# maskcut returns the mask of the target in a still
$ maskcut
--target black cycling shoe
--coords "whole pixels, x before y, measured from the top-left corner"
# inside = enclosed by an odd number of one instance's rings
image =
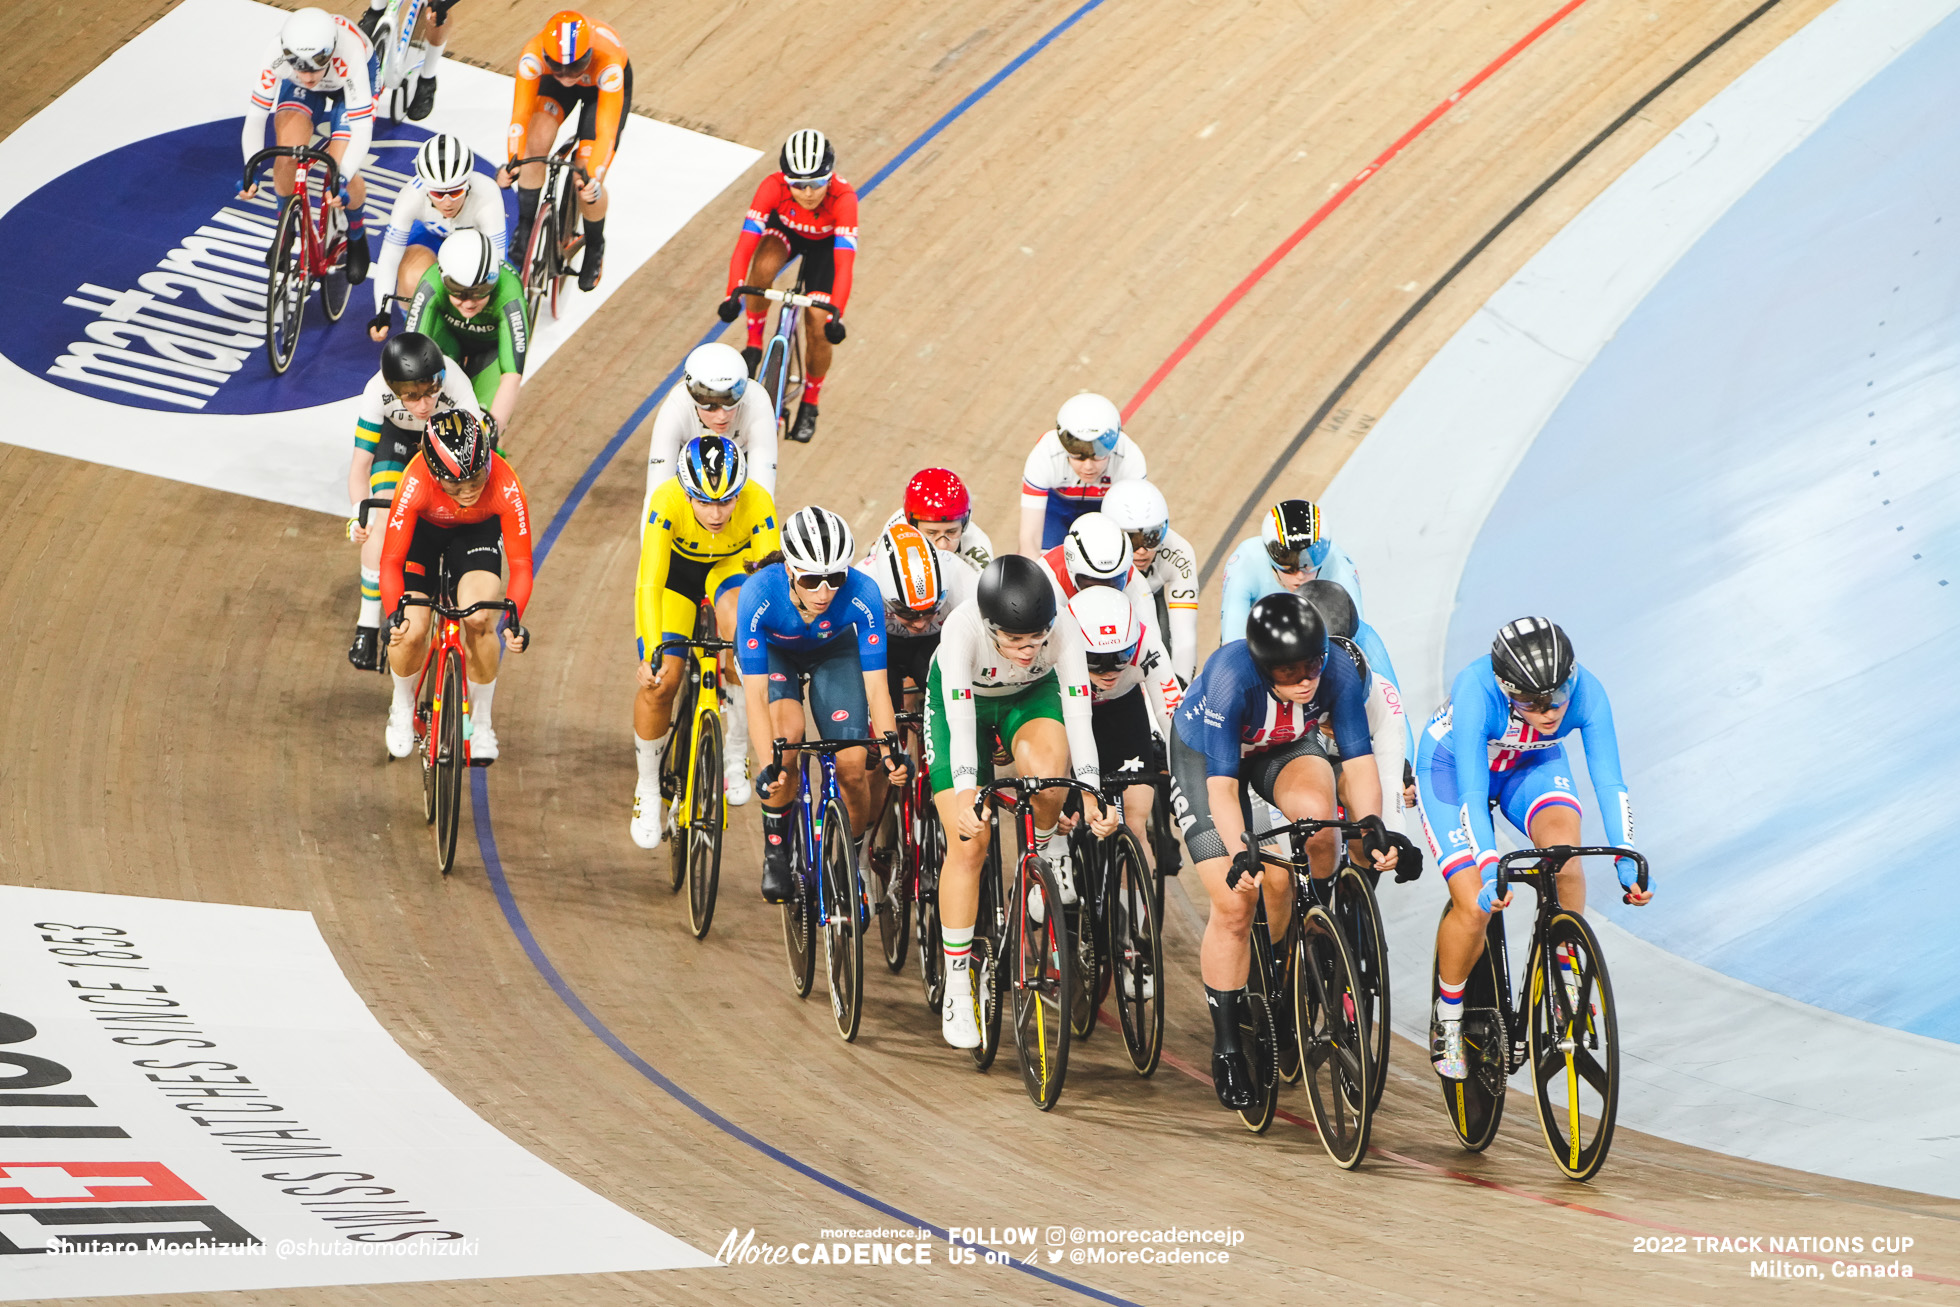
[[[369,672],[376,671],[379,665],[379,633],[378,628],[360,625],[356,630],[354,639],[348,651],[348,660],[356,669]]]
[[[807,444],[814,436],[817,424],[818,406],[800,401],[795,421],[787,436],[789,440]]]
[[[761,347],[752,345],[743,346],[742,354],[750,376],[752,380],[756,375],[763,358],[763,351]]]
[[[438,79],[434,77],[419,77],[414,94],[407,110],[407,119],[414,121],[419,121],[427,117],[434,107]]]
[[[604,240],[594,242],[589,239],[584,248],[578,279],[579,290],[590,293],[597,287],[601,278],[604,252]]]
[[[365,235],[358,237],[350,237],[348,242],[345,262],[347,279],[350,285],[358,285],[366,280],[370,265],[371,257]]]
[[[794,881],[786,858],[781,860],[765,856],[765,864],[762,880],[762,895],[765,901],[774,904],[787,904],[794,900]]]
[[[1244,1055],[1238,1052],[1228,1053],[1213,1052],[1212,1073],[1216,1093],[1222,1106],[1231,1111],[1242,1111],[1252,1106],[1256,1097]]]

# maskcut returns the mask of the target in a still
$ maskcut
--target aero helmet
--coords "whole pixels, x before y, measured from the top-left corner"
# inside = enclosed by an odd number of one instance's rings
[[[1058,412],[1056,430],[1059,441],[1068,453],[1077,457],[1108,457],[1114,450],[1122,433],[1120,412],[1110,400],[1098,394],[1084,392],[1065,401]]]
[[[684,364],[682,382],[695,404],[705,407],[730,407],[739,402],[748,385],[748,370],[742,355],[731,346],[718,342],[710,342],[696,347],[687,357]]]
[[[1132,604],[1123,594],[1105,587],[1094,587],[1081,591],[1069,600],[1068,607],[1083,634],[1089,670],[1094,673],[1113,672],[1133,661],[1143,633]]]
[[[1070,526],[1061,546],[1064,566],[1078,588],[1093,586],[1123,586],[1127,582],[1131,567],[1131,550],[1124,532],[1110,519],[1100,512],[1091,512],[1077,518]]]
[[[916,614],[929,613],[937,607],[943,592],[941,574],[937,551],[917,528],[904,523],[899,523],[887,528],[881,539],[882,552],[890,581],[892,601],[897,608]]]
[[[982,573],[977,584],[976,596],[981,616],[991,631],[997,634],[1029,635],[1046,633],[1054,625],[1057,609],[1055,588],[1045,568],[1023,555],[1007,554],[995,558]]]
[[[1269,679],[1274,668],[1291,664],[1306,664],[1309,679],[1318,674],[1324,664],[1329,645],[1326,627],[1316,609],[1302,596],[1294,592],[1282,591],[1259,598],[1252,606],[1247,621],[1245,642],[1259,671]]]

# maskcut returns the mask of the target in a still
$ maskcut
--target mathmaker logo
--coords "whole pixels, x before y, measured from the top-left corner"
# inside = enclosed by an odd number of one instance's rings
[[[130,144],[85,162],[37,190],[0,218],[0,249],[16,304],[0,321],[0,352],[21,368],[70,390],[127,405],[167,411],[248,414],[307,408],[352,397],[374,372],[378,351],[363,328],[373,309],[370,285],[353,287],[341,322],[327,324],[318,291],[308,303],[296,361],[284,377],[272,375],[264,354],[266,262],[279,211],[268,185],[254,201],[238,201],[240,119],[198,125]],[[430,134],[407,124],[380,124],[366,168],[368,237],[377,260],[393,201],[412,176],[414,151]]]

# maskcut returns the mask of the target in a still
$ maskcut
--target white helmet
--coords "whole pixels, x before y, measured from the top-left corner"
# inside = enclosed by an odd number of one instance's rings
[[[1122,433],[1120,412],[1110,400],[1098,394],[1085,392],[1076,395],[1063,403],[1058,413],[1056,428],[1058,437],[1066,450],[1079,457],[1107,457],[1113,452]]]
[[[461,228],[445,238],[437,251],[437,262],[441,276],[453,296],[462,290],[490,285],[498,280],[498,264],[494,246],[488,236],[473,228]]]
[[[797,511],[786,520],[781,531],[781,545],[784,558],[793,570],[804,573],[827,573],[847,570],[855,556],[855,541],[849,525],[837,514],[818,506],[810,506]]]
[[[283,57],[296,69],[317,72],[328,68],[339,34],[339,29],[333,18],[323,8],[305,7],[293,12],[281,27],[280,40]]]
[[[427,189],[442,191],[453,190],[466,184],[473,174],[475,155],[461,138],[447,134],[437,134],[428,139],[418,150],[415,167],[418,177]]]
[[[711,342],[696,347],[685,359],[682,382],[696,405],[730,407],[741,399],[749,380],[746,362],[740,352],[725,343]]]
[[[1140,533],[1147,538],[1141,547],[1154,548],[1168,531],[1169,515],[1168,504],[1162,492],[1146,479],[1119,481],[1111,487],[1102,502],[1100,512],[1111,519],[1124,531],[1133,535]]]
[[[1069,528],[1062,545],[1064,566],[1080,588],[1095,586],[1125,586],[1131,567],[1132,557],[1127,537],[1111,518],[1098,511],[1079,516]]]
[[[1069,600],[1068,607],[1082,631],[1091,672],[1110,672],[1128,664],[1135,656],[1143,633],[1133,605],[1123,594],[1106,587],[1090,587],[1082,590]]]
[[[786,141],[779,154],[780,171],[789,179],[796,180],[826,178],[834,171],[834,149],[823,133],[814,129],[802,129],[792,134]]]

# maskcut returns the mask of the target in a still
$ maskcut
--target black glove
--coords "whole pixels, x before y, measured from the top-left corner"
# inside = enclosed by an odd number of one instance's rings
[[[1234,858],[1227,876],[1227,889],[1235,889],[1241,879],[1245,876],[1259,873],[1264,865],[1260,853],[1252,849],[1243,849]]]
[[[1154,774],[1168,773],[1167,743],[1162,737],[1152,735],[1151,748],[1150,767]]]
[[[743,311],[743,301],[740,295],[731,295],[717,306],[717,315],[723,323],[732,323]]]
[[[1395,873],[1396,883],[1405,883],[1413,881],[1420,877],[1424,866],[1423,854],[1414,843],[1405,836],[1391,833],[1390,839],[1399,852]]]
[[[784,774],[783,767],[773,762],[764,766],[756,777],[756,787],[759,793],[766,793],[773,789]]]
[[[901,750],[896,750],[886,754],[883,759],[885,769],[889,772],[897,768],[902,767],[910,771],[912,767],[912,761],[908,754]]]
[[[1372,866],[1372,855],[1385,851],[1390,847],[1391,839],[1380,816],[1374,815],[1361,818],[1358,824],[1365,828],[1361,842],[1364,857],[1368,858]]]
[[[826,340],[833,345],[842,343],[846,337],[846,328],[842,321],[835,317],[830,317],[823,326],[823,333]]]
[[[367,325],[370,332],[376,330],[387,329],[392,326],[392,310],[384,310],[370,319]]]

